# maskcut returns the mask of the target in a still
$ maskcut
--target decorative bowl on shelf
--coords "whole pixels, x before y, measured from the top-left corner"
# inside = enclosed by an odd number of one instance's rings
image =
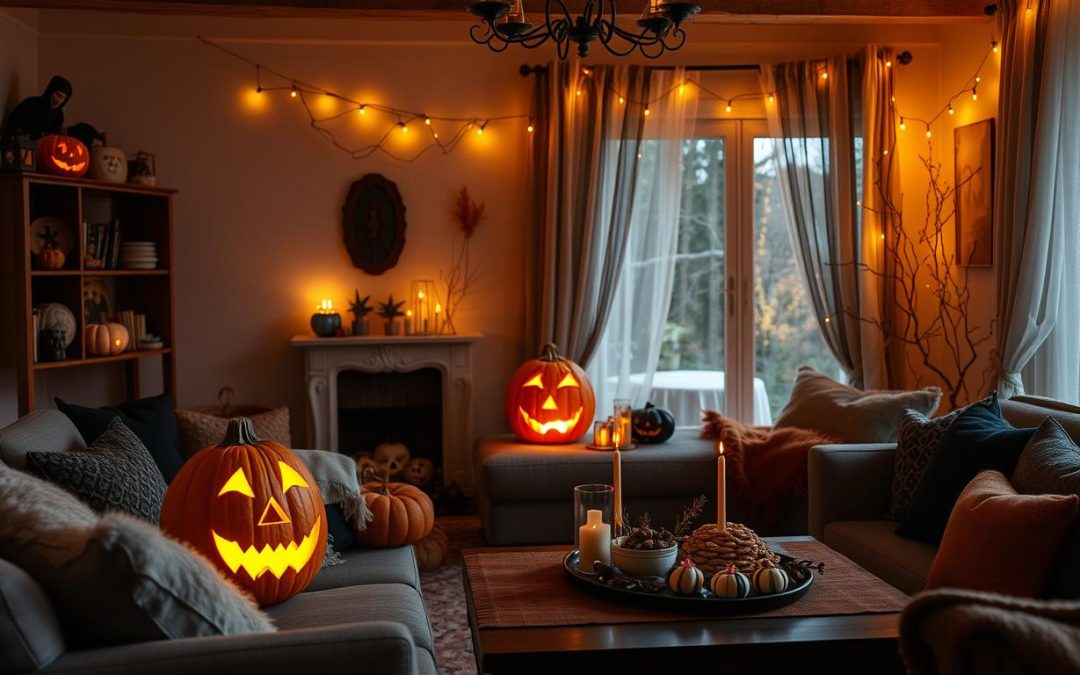
[[[163,340],[159,338],[149,338],[151,339],[144,338],[139,341],[139,348],[142,350],[159,350],[163,348]]]
[[[633,576],[654,576],[665,577],[676,563],[678,548],[677,544],[666,548],[649,550],[640,550],[629,548],[625,548],[621,545],[626,537],[619,537],[612,541],[611,551],[613,564],[626,574]]]

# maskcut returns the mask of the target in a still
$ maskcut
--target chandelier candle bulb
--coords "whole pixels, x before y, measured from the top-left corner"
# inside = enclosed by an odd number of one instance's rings
[[[598,560],[607,565],[611,564],[611,526],[602,522],[602,511],[598,509],[587,510],[587,522],[579,528],[579,570],[593,574],[593,562]]]
[[[724,450],[723,441],[718,444],[717,477],[717,511],[716,524],[717,530],[722,531],[726,530],[726,460],[724,454]]]
[[[613,453],[613,475],[614,497],[614,517],[615,533],[617,537],[621,535],[623,525],[622,518],[623,511],[622,506],[621,465],[621,453],[617,446]]]

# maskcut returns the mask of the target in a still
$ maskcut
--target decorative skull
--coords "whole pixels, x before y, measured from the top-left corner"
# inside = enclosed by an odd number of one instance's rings
[[[357,474],[361,482],[369,480],[386,480],[390,477],[383,475],[382,469],[369,452],[360,452],[355,455],[355,460],[357,468]]]
[[[431,460],[424,458],[414,458],[409,461],[404,470],[404,480],[413,485],[418,486],[424,486],[431,482],[432,478],[434,477],[435,467]]]
[[[126,156],[119,148],[107,146],[93,146],[91,150],[91,159],[90,176],[95,179],[115,183],[126,183],[128,172],[128,166]]]
[[[398,476],[404,469],[410,458],[410,453],[407,447],[401,443],[381,443],[375,447],[373,456],[376,463],[391,477]]]

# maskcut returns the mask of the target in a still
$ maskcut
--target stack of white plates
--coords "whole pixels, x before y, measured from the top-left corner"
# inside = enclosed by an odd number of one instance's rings
[[[125,269],[156,269],[158,261],[156,253],[156,243],[147,241],[133,241],[129,242],[121,242],[120,261],[120,266]]]

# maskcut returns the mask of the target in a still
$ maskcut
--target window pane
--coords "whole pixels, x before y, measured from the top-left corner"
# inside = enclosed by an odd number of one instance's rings
[[[724,140],[720,138],[686,140],[683,149],[683,171],[679,237],[672,298],[658,370],[724,370],[724,341],[725,301],[724,287],[725,269],[724,241],[726,222],[725,165]]]
[[[762,382],[755,382],[755,394],[764,385],[774,419],[788,400],[798,366],[807,365],[833,377],[840,377],[840,368],[824,342],[798,269],[782,204],[772,141],[766,138],[754,138],[754,298],[755,320],[755,377]],[[820,167],[822,163],[820,155],[806,159]]]

